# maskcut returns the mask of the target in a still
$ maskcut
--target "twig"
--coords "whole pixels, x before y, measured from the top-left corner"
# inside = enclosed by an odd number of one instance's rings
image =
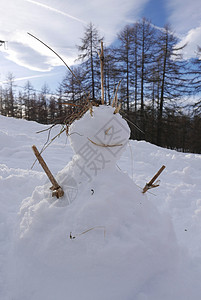
[[[158,182],[157,184],[157,181],[155,185],[154,182],[162,172],[165,168],[164,164],[159,170],[152,178],[148,183],[146,183],[145,187],[143,189],[142,193],[144,193],[149,189],[154,188],[159,186]]]
[[[56,196],[58,198],[63,196],[64,195],[64,191],[63,190],[59,185],[49,169],[47,165],[38,151],[38,150],[34,144],[32,147],[32,148],[36,157],[41,165],[46,174],[51,182],[53,186],[51,188],[52,191],[53,189],[52,196]]]
[[[51,125],[51,126],[47,128],[36,132],[37,134],[40,133],[51,130],[55,125],[56,127],[56,124],[55,124]]]

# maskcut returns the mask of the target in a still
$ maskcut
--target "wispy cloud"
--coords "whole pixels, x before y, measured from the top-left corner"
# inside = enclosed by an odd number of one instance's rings
[[[59,10],[50,6],[43,4],[43,3],[32,0],[24,0],[27,2],[31,3],[35,5],[37,5],[44,8],[59,14],[74,20],[84,24],[86,24],[86,22],[80,19],[65,12]]]
[[[38,75],[29,76],[14,78],[15,83],[16,82],[23,81],[32,79],[41,78],[45,76],[40,74]],[[2,80],[4,81],[0,81],[0,84],[6,84],[10,81],[6,80]],[[46,74],[46,78],[48,76],[53,76],[53,74]]]
[[[39,78],[43,78],[44,76],[44,74],[40,74],[38,75],[28,76],[15,78],[15,81],[21,81],[33,79]],[[55,74],[50,73],[45,75],[47,77],[54,76],[57,74],[53,73]]]

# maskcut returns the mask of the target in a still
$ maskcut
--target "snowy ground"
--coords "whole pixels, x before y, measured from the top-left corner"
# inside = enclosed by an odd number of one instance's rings
[[[118,172],[109,170],[96,178],[88,185],[82,187],[82,193],[69,205],[55,205],[47,201],[50,184],[40,165],[36,164],[31,171],[31,167],[34,161],[34,157],[31,147],[34,143],[40,150],[47,139],[47,131],[36,135],[36,132],[45,128],[45,126],[32,122],[0,116],[0,300],[7,300],[61,300],[65,299],[78,300],[82,299],[93,300],[189,300],[199,300],[201,296],[200,276],[201,270],[201,155],[179,153],[175,151],[164,149],[145,142],[130,141],[125,151],[118,162]],[[73,152],[65,133],[43,152],[43,156],[53,174],[59,172],[58,177],[62,182],[62,176],[70,171],[65,166],[72,160]],[[161,182],[160,187],[152,190],[145,196],[141,196],[141,190],[163,164],[166,168],[160,176]],[[96,226],[96,228],[79,237],[79,233]],[[52,132],[52,136],[60,130],[59,126]],[[70,232],[76,236],[73,240],[69,238]]]

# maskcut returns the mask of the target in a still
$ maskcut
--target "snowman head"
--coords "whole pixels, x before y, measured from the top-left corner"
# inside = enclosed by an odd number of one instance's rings
[[[80,164],[85,166],[85,169],[88,165],[88,170],[92,170],[96,169],[96,173],[101,170],[116,164],[127,144],[130,136],[130,130],[127,122],[123,119],[119,113],[114,114],[115,108],[109,106],[101,105],[101,106],[93,108],[93,113],[91,114],[89,110],[83,115],[81,119],[75,120],[69,129],[69,135],[71,146],[76,154]]]

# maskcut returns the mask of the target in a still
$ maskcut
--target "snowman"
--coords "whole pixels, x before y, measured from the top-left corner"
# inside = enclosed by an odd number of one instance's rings
[[[16,276],[23,279],[29,289],[24,292],[23,296],[30,299],[30,288],[35,291],[33,299],[64,299],[63,296],[58,297],[57,292],[73,291],[73,294],[66,298],[75,300],[82,299],[106,299],[110,300],[123,299],[153,299],[140,291],[145,285],[149,291],[149,282],[154,281],[157,276],[166,272],[175,272],[174,268],[178,259],[176,239],[169,216],[161,215],[156,208],[147,198],[135,184],[131,178],[117,167],[117,162],[128,144],[130,133],[129,125],[112,106],[101,105],[86,112],[81,118],[74,121],[69,128],[68,133],[70,144],[74,152],[74,156],[67,166],[57,174],[56,178],[64,192],[64,197],[57,199],[53,199],[48,185],[36,188],[31,197],[25,199],[22,203],[19,215],[19,223],[16,235],[19,264],[27,266]],[[41,271],[46,280],[41,288],[40,276]],[[29,278],[28,273],[33,274],[35,280]],[[57,278],[49,274],[63,274]],[[37,290],[38,285],[43,292]]]
[[[127,145],[130,134],[130,130],[126,121],[121,116],[119,113],[115,113],[115,109],[110,106],[101,105],[101,106],[92,108],[94,110],[88,110],[86,114],[80,119],[76,120],[69,128],[68,133],[70,144],[75,154],[72,161],[62,172],[58,174],[58,179],[62,186],[67,192],[63,199],[58,200],[58,205],[66,204],[67,205],[73,201],[88,187],[91,192],[95,193],[94,181],[98,181],[103,176],[105,176],[105,184],[110,178],[112,173],[115,181],[114,175],[119,173],[116,168],[116,164]],[[74,188],[74,194],[72,192]]]

